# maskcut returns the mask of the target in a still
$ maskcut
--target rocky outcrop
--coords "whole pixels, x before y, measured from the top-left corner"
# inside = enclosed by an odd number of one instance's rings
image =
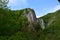
[[[30,22],[34,21],[32,22],[37,23],[37,19],[35,13],[33,9],[28,8],[24,10],[24,13],[28,19],[29,23]]]
[[[34,10],[29,8],[25,8],[27,9],[24,9],[23,14],[25,15],[29,22],[29,27],[34,30],[34,29],[35,26],[33,26],[39,24],[42,29],[45,29],[45,24],[43,19],[38,20],[36,17]]]
[[[39,23],[42,29],[45,29],[45,24],[43,19],[39,19]]]
[[[24,10],[23,13],[27,18],[30,23],[29,27],[34,30],[34,28],[33,24],[37,24],[37,19],[35,13],[33,9],[28,8]]]

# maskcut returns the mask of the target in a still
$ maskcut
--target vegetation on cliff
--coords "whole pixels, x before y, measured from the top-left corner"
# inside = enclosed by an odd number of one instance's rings
[[[43,19],[45,23],[45,29],[43,30],[41,29],[39,24],[35,25],[34,24],[33,22],[34,28],[35,31],[31,30],[29,27],[29,22],[26,17],[23,13],[23,12],[25,9],[20,10],[16,10],[12,11],[14,10],[9,10],[8,8],[8,10],[0,8],[0,40],[60,40],[59,37],[60,39],[60,31],[59,33],[60,29],[60,21],[59,23],[60,19],[60,10],[57,11],[52,13],[48,13],[48,14],[42,17],[38,18],[39,19]],[[52,22],[52,20],[53,20],[53,21]]]

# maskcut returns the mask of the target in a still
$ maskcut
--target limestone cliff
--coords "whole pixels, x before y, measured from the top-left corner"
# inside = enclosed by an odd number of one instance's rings
[[[38,20],[36,17],[35,11],[32,9],[31,8],[26,8],[26,9],[24,9],[23,14],[25,15],[29,22],[29,27],[34,30],[35,26],[37,26],[38,23],[39,27],[41,27],[43,29],[45,28],[45,24],[43,19]],[[35,25],[35,26],[34,26]]]
[[[37,24],[37,20],[34,10],[29,8],[25,8],[27,9],[24,9],[23,13],[27,18],[30,23],[29,27],[34,30],[33,24]]]
[[[39,19],[39,23],[42,29],[45,29],[45,23],[43,19]]]
[[[35,13],[33,9],[28,8],[24,10],[23,13],[25,14],[28,19],[28,21],[32,22],[33,21],[35,23],[37,23],[37,19]]]

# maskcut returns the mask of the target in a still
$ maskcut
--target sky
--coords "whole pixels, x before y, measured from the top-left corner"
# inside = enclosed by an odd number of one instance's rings
[[[37,18],[45,15],[48,13],[53,12],[60,9],[60,3],[56,0],[9,0],[8,7],[12,10],[18,10],[26,8],[30,8],[34,9],[35,13]]]

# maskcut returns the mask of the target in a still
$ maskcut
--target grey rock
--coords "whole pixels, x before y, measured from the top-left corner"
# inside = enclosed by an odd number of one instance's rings
[[[29,23],[29,27],[33,30],[34,30],[34,25],[38,24],[39,23],[42,29],[45,29],[45,24],[43,20],[43,19],[38,20],[36,17],[35,13],[33,9],[27,8],[28,9],[24,9],[23,13],[27,18],[30,24]]]
[[[35,13],[33,9],[27,8],[27,11],[26,8],[23,12],[23,13],[27,18],[30,23],[29,27],[34,30],[33,23],[36,24],[37,24],[37,19]]]
[[[43,19],[40,19],[39,22],[42,29],[45,29],[45,24]]]

